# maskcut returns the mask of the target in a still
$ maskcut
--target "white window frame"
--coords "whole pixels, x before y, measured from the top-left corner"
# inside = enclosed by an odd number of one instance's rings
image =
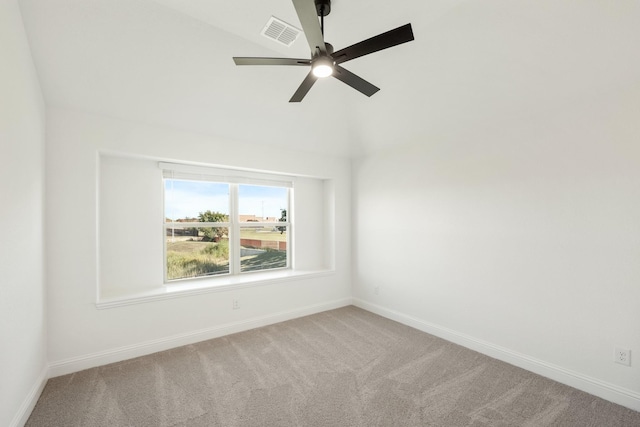
[[[159,162],[159,168],[163,170],[163,198],[162,221],[163,243],[163,279],[166,287],[186,281],[207,279],[212,280],[222,277],[236,276],[271,271],[292,270],[293,236],[292,206],[293,190],[293,184],[292,177],[229,169],[223,169],[189,165]],[[241,272],[241,259],[240,229],[250,223],[240,223],[239,200],[239,188],[241,184],[287,188],[287,221],[259,222],[259,226],[270,227],[287,227],[286,236],[286,267],[257,270]],[[224,273],[174,279],[167,279],[167,231],[172,228],[203,228],[205,227],[227,227],[229,234],[229,273]],[[166,191],[164,183],[166,179],[215,182],[229,184],[229,222],[166,222],[165,209],[165,201]]]

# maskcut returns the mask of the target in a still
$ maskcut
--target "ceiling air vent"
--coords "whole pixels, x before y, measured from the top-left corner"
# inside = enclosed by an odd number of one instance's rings
[[[272,16],[263,29],[261,33],[264,36],[279,43],[289,47],[293,44],[302,31]]]

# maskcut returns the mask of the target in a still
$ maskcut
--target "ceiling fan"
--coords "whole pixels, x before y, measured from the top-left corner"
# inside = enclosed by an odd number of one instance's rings
[[[311,59],[278,58],[258,57],[233,57],[235,65],[273,65],[310,66],[311,70],[292,97],[289,102],[300,102],[311,88],[317,79],[332,76],[364,94],[370,97],[380,89],[339,65],[353,59],[410,41],[415,40],[410,23],[334,52],[332,45],[324,41],[324,17],[330,13],[331,7],[331,0],[292,0],[311,51]]]

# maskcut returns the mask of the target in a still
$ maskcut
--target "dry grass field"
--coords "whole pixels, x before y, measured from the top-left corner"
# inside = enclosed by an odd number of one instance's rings
[[[172,280],[185,278],[216,275],[229,273],[229,240],[223,239],[218,242],[210,242],[199,240],[194,240],[202,237],[181,237],[176,239],[167,238],[166,254],[167,258],[167,279]],[[241,256],[241,271],[244,272],[286,267],[287,252],[267,249],[262,252]],[[242,239],[248,239],[273,242],[287,242],[287,235],[272,227],[242,227],[240,234]]]

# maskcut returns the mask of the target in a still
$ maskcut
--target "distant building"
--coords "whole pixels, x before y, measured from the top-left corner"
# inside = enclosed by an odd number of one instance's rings
[[[240,214],[239,217],[240,222],[277,222],[280,220],[275,217],[265,217],[264,219],[255,215],[244,215]],[[175,222],[179,223],[192,222],[199,222],[199,218],[185,218],[173,220],[167,217],[165,220],[167,222]]]
[[[177,219],[176,222],[199,222],[199,219],[197,218],[186,218],[182,219]]]
[[[255,215],[246,215],[241,214],[239,217],[240,222],[277,222],[278,220],[277,218],[273,217],[265,217],[264,219]]]

